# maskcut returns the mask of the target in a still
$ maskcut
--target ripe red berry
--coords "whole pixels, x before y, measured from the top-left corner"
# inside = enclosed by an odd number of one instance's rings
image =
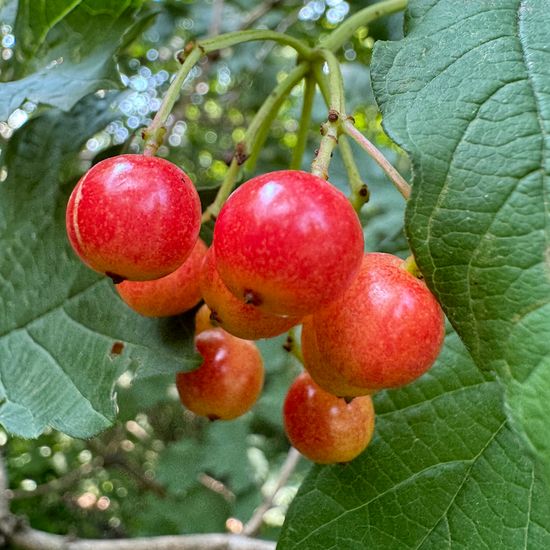
[[[196,347],[204,359],[200,367],[194,371],[177,373],[176,383],[181,402],[194,413],[214,420],[219,419],[229,420],[244,414],[253,406],[261,392],[264,379],[264,371],[261,355],[253,342],[237,338],[219,328],[201,331],[195,338]]]
[[[356,397],[349,404],[344,399],[336,397],[320,388],[307,373],[302,373],[289,388],[283,407],[283,413],[285,430],[290,441],[303,455],[315,462],[324,464],[350,461],[360,454],[368,445],[373,436],[375,415],[371,396]]]
[[[220,212],[214,231],[214,246],[218,272],[230,291],[241,300],[274,314],[301,317],[338,298],[350,284],[357,273],[360,265],[364,246],[362,229],[355,212],[346,198],[341,192],[322,179],[309,173],[291,170],[284,170],[265,174],[249,180],[231,195]]]
[[[148,280],[160,278],[176,270],[190,254],[197,239],[200,226],[200,201],[193,183],[181,169],[164,159],[140,155],[120,155],[100,162],[94,166],[80,179],[72,193],[67,206],[66,223],[69,240],[76,253],[91,268],[112,277],[117,283],[125,279],[134,280]]]
[[[318,350],[317,359],[320,363],[315,369],[335,370],[349,384],[373,391],[404,385],[421,376],[434,362],[442,346],[445,331],[443,314],[439,305],[423,281],[406,271],[400,258],[389,254],[373,253],[366,254],[358,276],[342,297],[322,310],[312,315],[305,330],[314,332]]]
[[[210,247],[203,262],[200,278],[200,286],[203,298],[211,311],[212,321],[226,331],[240,338],[251,340],[274,337],[287,331],[293,326],[299,323],[300,319],[292,317],[282,317],[264,312],[252,305],[246,304],[235,297],[224,284],[216,270],[214,249]]]
[[[301,339],[303,362],[304,367],[316,384],[326,391],[338,397],[348,398],[372,394],[374,392],[370,389],[353,385],[345,379],[339,369],[329,368],[323,361],[319,353],[319,348],[317,342],[317,337],[313,325],[312,315],[303,319]]]
[[[199,277],[203,260],[207,250],[205,243],[199,237],[190,255],[180,267],[165,277],[149,281],[125,281],[116,285],[116,289],[123,300],[130,308],[144,316],[155,317],[171,316],[180,314],[193,308],[201,300],[201,292],[199,286]]]

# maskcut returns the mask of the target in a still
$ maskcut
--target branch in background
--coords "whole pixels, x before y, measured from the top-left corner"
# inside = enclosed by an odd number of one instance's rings
[[[227,534],[218,534],[165,536],[142,538],[115,539],[111,540],[102,539],[92,540],[77,539],[71,536],[63,536],[48,533],[31,528],[13,514],[9,508],[9,499],[8,480],[3,458],[0,454],[0,547],[16,547],[20,550],[275,550],[275,542],[259,540],[243,536]]]
[[[253,9],[243,21],[240,26],[240,30],[244,30],[250,28],[256,21],[260,19],[265,15],[273,8],[280,4],[282,4],[283,0],[266,0],[260,4]]]
[[[152,492],[161,497],[166,497],[166,490],[164,487],[153,480],[146,477],[142,471],[141,471],[129,462],[124,455],[118,454],[108,455],[104,457],[104,467],[112,466],[116,467],[132,476],[141,488]]]
[[[381,151],[364,136],[355,126],[352,120],[348,118],[342,125],[344,132],[358,143],[371,157],[379,165],[389,178],[397,189],[406,200],[410,197],[411,191],[411,187],[407,182],[384,156]]]
[[[224,0],[214,0],[212,8],[212,16],[208,32],[208,36],[210,37],[218,35],[220,32],[222,18],[224,5]]]
[[[278,491],[285,485],[300,461],[301,455],[295,448],[291,447],[279,473],[279,477],[273,490],[264,500],[260,506],[256,509],[253,515],[244,527],[243,534],[247,536],[255,536],[259,531],[263,522],[263,515],[272,507],[273,501]]]
[[[275,542],[254,539],[237,535],[219,534],[168,536],[126,539],[117,539],[109,540],[95,539],[85,540],[46,533],[22,525],[17,530],[7,537],[7,541],[21,550],[275,550]]]
[[[95,467],[90,463],[86,463],[62,476],[45,483],[38,485],[34,490],[28,491],[29,490],[16,489],[11,491],[11,499],[16,500],[26,499],[45,495],[50,493],[53,491],[62,492],[70,488],[83,477],[88,476],[94,471]]]

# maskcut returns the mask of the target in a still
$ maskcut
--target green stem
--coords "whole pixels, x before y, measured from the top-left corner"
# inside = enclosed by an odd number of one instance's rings
[[[216,218],[223,205],[232,191],[237,181],[240,168],[248,155],[247,167],[253,166],[264,142],[272,122],[276,116],[282,103],[294,87],[305,75],[309,69],[309,63],[302,62],[289,73],[273,90],[256,113],[247,130],[243,141],[240,145],[238,153],[233,159],[215,199],[204,212],[202,218],[202,223]]]
[[[300,339],[298,336],[298,328],[293,326],[288,332],[287,338],[283,348],[295,357],[303,366],[304,361],[301,348],[301,344]]]
[[[311,168],[312,173],[326,180],[329,174],[329,167],[334,149],[338,143],[338,138],[340,131],[341,120],[345,117],[345,106],[343,86],[343,81],[339,64],[334,54],[327,50],[319,50],[318,55],[327,62],[329,69],[328,91],[329,97],[329,108],[328,121],[321,127],[322,136],[319,148]],[[324,74],[319,66],[314,69],[318,82],[322,83],[325,79]]]
[[[346,135],[340,135],[339,140],[339,148],[347,174],[351,191],[351,195],[349,199],[356,212],[359,213],[364,204],[369,200],[369,192],[367,184],[363,182],[354,159],[353,151]]]
[[[407,0],[385,0],[357,12],[345,21],[323,40],[321,41],[320,46],[331,51],[335,51],[342,47],[350,38],[358,28],[368,25],[369,23],[382,17],[405,9],[408,3]]]
[[[239,174],[240,166],[239,161],[235,155],[232,160],[227,172],[213,202],[205,210],[202,215],[201,222],[205,223],[216,218],[223,205],[231,193],[236,183]]]
[[[290,169],[295,170],[301,169],[303,156],[307,145],[307,140],[310,128],[311,116],[315,93],[316,86],[315,79],[311,72],[305,77],[305,83],[302,108],[298,129],[297,140],[296,145],[293,150],[292,158],[290,164]]]
[[[367,185],[362,181],[349,141],[345,135],[339,135],[339,142],[340,151],[348,176],[351,192],[350,201],[358,214],[362,207],[369,200],[369,193]],[[329,105],[330,99],[330,93],[327,79],[319,65],[315,65],[315,72],[316,79],[327,106]]]
[[[216,37],[201,40],[197,43],[202,49],[205,54],[239,44],[252,41],[274,41],[280,44],[292,47],[297,52],[299,56],[305,59],[310,59],[312,55],[312,49],[306,45],[303,41],[283,33],[269,30],[249,30],[247,31],[238,31],[222,34]]]
[[[412,275],[417,278],[423,278],[422,274],[416,263],[414,256],[412,255],[406,258],[401,265],[402,269],[406,270]]]
[[[410,197],[411,191],[411,187],[406,181],[385,157],[379,149],[373,144],[356,128],[351,120],[348,119],[343,122],[342,127],[343,131],[358,143],[382,169],[390,179],[394,185],[406,200]]]
[[[329,49],[321,49],[317,51],[318,55],[327,63],[329,71],[328,82],[330,101],[330,109],[335,111],[340,115],[345,116],[345,101],[343,79],[339,62],[334,54]]]
[[[186,78],[193,67],[199,60],[203,54],[200,48],[195,46],[188,54],[167,91],[160,107],[150,125],[144,130],[142,134],[145,141],[143,154],[151,156],[155,155],[163,140],[166,130],[164,126],[168,117],[169,116],[178,97],[182,86]]]
[[[275,87],[257,112],[247,130],[245,137],[245,141],[246,151],[250,153],[246,164],[247,170],[253,170],[259,155],[263,147],[273,121],[276,117],[281,106],[284,101],[293,89],[307,73],[310,69],[309,63],[303,62],[298,65]]]

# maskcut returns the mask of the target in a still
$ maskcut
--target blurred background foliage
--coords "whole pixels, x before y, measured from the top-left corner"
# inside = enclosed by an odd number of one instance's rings
[[[181,408],[171,375],[134,380],[131,372],[124,373],[117,383],[119,414],[117,425],[92,440],[77,440],[52,430],[35,440],[23,440],[0,432],[0,445],[6,458],[12,494],[12,511],[27,516],[33,528],[85,537],[112,537],[220,531],[239,532],[267,493],[271,492],[289,447],[282,429],[281,405],[289,383],[299,371],[300,364],[283,349],[284,337],[259,343],[267,368],[266,390],[254,410],[243,418],[227,423],[208,423]],[[123,152],[139,152],[138,130],[149,123],[178,65],[176,55],[192,38],[249,28],[271,28],[311,41],[335,28],[347,15],[373,2],[332,0],[230,0],[222,1],[163,0],[146,2],[143,10],[151,12],[150,24],[117,55],[121,92],[117,100],[118,116],[99,133],[89,138],[82,153],[82,171],[90,163]],[[213,199],[237,143],[242,140],[247,124],[270,91],[295,65],[294,53],[289,48],[255,43],[245,44],[203,59],[194,69],[169,119],[166,139],[158,154],[181,166],[196,183],[205,204]],[[402,34],[402,15],[396,15],[359,30],[339,52],[345,83],[348,113],[354,116],[359,129],[375,142],[405,176],[408,162],[383,134],[370,86],[368,65],[375,39],[398,39]],[[362,210],[367,249],[404,254],[407,246],[402,233],[403,201],[378,168],[365,154],[355,149],[359,171],[371,190],[371,200]],[[297,86],[282,107],[253,173],[286,168],[296,141],[303,86]],[[25,56],[15,24],[17,2],[9,0],[0,5],[0,81],[17,80]],[[287,508],[309,466],[304,458],[284,488],[277,493],[272,508],[265,516],[261,536],[276,539]],[[0,124],[0,136],[3,141],[46,108],[27,100]],[[317,93],[303,169],[308,169],[319,139],[319,124],[327,118],[327,108]],[[337,153],[331,166],[331,181],[347,192],[346,172]]]

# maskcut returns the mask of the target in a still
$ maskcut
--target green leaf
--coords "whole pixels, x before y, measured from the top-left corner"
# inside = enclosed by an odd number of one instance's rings
[[[19,54],[29,57],[36,52],[45,39],[47,34],[51,28],[83,1],[81,0],[19,0],[15,28],[15,34],[18,38],[17,43],[17,49]]]
[[[407,209],[406,227],[410,243],[427,283],[440,299],[450,320],[480,368],[495,369],[506,388],[507,411],[514,427],[521,433],[544,466],[544,474],[550,482],[550,439],[547,435],[546,420],[550,414],[550,226],[549,199],[550,193],[548,136],[550,131],[550,51],[547,47],[550,18],[547,2],[511,0],[456,3],[452,0],[412,0],[407,17],[407,37],[398,43],[378,43],[373,56],[373,85],[384,116],[384,125],[390,136],[410,154],[414,168],[413,193]]]
[[[455,334],[447,337],[445,347],[436,365],[417,382],[402,389],[380,393],[374,398],[377,415],[375,437],[365,453],[349,464],[313,468],[301,487],[288,513],[278,550],[324,550],[328,548],[351,550],[369,548],[399,549],[406,548],[547,548],[550,544],[550,503],[545,486],[535,474],[533,463],[518,444],[517,437],[508,427],[503,409],[501,386],[491,375],[476,368]]]
[[[192,330],[190,321],[184,317],[162,320],[142,318],[127,308],[116,295],[110,282],[85,267],[70,249],[65,232],[65,207],[72,185],[61,184],[67,179],[74,183],[73,173],[78,169],[78,152],[87,139],[114,118],[116,112],[110,108],[112,96],[102,99],[90,95],[67,114],[53,110],[32,120],[17,132],[7,145],[4,154],[8,177],[0,186],[0,349],[0,421],[8,431],[26,437],[35,437],[49,425],[75,437],[88,437],[108,427],[114,420],[116,409],[113,390],[114,382],[126,368],[137,369],[137,375],[146,376],[194,368],[198,364],[192,346]]]
[[[143,0],[127,0],[119,2],[84,0],[65,2],[57,0],[40,1],[21,0],[16,19],[16,40],[21,42],[18,58],[17,80],[0,84],[0,120],[4,120],[27,99],[37,103],[42,103],[68,111],[83,97],[102,88],[111,89],[120,87],[120,79],[114,56],[121,48],[135,37],[151,19],[151,13],[138,15]]]

